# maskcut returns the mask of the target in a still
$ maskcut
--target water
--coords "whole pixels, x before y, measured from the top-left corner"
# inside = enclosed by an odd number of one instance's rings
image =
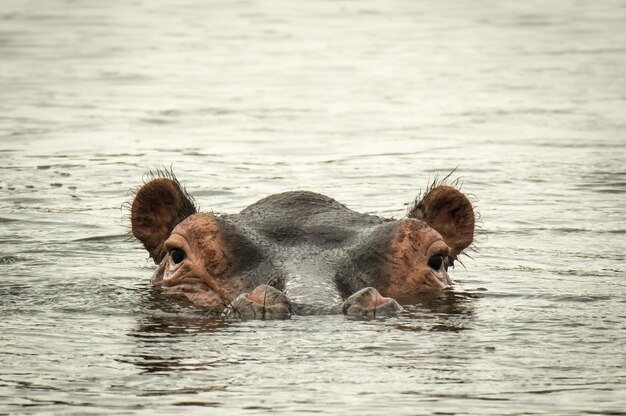
[[[368,414],[622,414],[626,408],[626,288],[624,266],[626,247],[626,6],[620,1],[503,2],[330,1],[205,2],[197,1],[23,1],[0,2],[0,414],[6,414]],[[302,188],[325,193],[362,212],[401,218],[412,198],[436,175],[456,170],[481,215],[482,225],[476,251],[452,272],[455,290],[426,298],[396,319],[354,320],[341,316],[297,317],[284,321],[215,321],[148,288],[153,267],[140,245],[128,237],[129,224],[122,207],[149,168],[171,166],[206,211],[235,212],[270,193]]]

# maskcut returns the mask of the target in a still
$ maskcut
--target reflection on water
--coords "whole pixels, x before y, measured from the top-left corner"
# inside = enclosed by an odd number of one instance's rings
[[[188,355],[182,350],[177,354],[172,355],[171,352],[165,357],[165,351],[161,348],[164,344],[168,346],[167,351],[171,351],[171,346],[176,343],[176,339],[182,337],[188,337],[198,334],[208,334],[225,329],[229,325],[225,320],[207,319],[205,317],[149,316],[139,322],[138,328],[128,334],[137,343],[131,354],[117,360],[122,363],[135,365],[143,371],[149,373],[159,373],[171,371],[203,371],[219,363],[198,363],[188,364]]]
[[[622,414],[626,381],[623,353],[626,299],[625,262],[626,118],[624,26],[626,10],[619,1],[481,2],[470,7],[456,0],[423,3],[367,0],[334,2],[268,1],[264,2],[120,1],[113,4],[86,0],[0,1],[0,275],[0,414],[296,414],[309,413],[423,415],[438,414]],[[437,173],[455,171],[482,214],[484,235],[463,268],[454,269],[455,289],[422,297],[397,317],[352,320],[341,315],[297,316],[281,321],[214,320],[194,308],[148,288],[154,267],[140,246],[128,238],[128,222],[122,207],[149,168],[171,166],[206,211],[233,213],[271,193],[302,188],[324,193],[361,212],[398,218]]]
[[[474,309],[473,302],[478,301],[480,297],[479,293],[453,290],[445,290],[438,292],[426,294],[419,297],[414,305],[409,305],[405,306],[405,311],[403,315],[406,319],[396,325],[396,328],[407,331],[445,331],[456,332],[472,328],[472,318],[474,314]]]
[[[480,292],[474,292],[462,291],[451,289],[424,294],[418,299],[415,306],[422,308],[429,312],[434,313],[452,315],[472,315],[472,303],[480,298]]]

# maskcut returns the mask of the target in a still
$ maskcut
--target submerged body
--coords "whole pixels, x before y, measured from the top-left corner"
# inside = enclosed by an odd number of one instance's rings
[[[396,313],[402,309],[399,303],[410,304],[419,293],[445,288],[452,283],[446,271],[473,239],[475,221],[472,205],[459,190],[447,185],[433,185],[404,219],[396,220],[354,212],[330,197],[306,191],[288,192],[269,196],[234,214],[217,216],[211,213],[198,212],[192,199],[173,176],[153,178],[138,190],[131,208],[132,230],[159,266],[153,275],[152,284],[184,297],[197,306],[216,314],[230,313],[245,317],[286,317],[293,314],[345,313],[351,315],[371,315]]]

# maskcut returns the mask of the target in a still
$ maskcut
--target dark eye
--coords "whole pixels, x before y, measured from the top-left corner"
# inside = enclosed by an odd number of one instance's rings
[[[433,255],[428,261],[428,263],[429,267],[436,271],[440,270],[441,267],[443,263],[443,255]]]
[[[186,254],[183,250],[179,249],[172,249],[170,253],[171,258],[174,263],[177,264],[181,262],[185,259],[186,255]]]

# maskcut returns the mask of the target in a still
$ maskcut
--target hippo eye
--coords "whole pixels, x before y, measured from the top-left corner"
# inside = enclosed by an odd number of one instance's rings
[[[433,255],[428,261],[428,263],[429,267],[436,271],[440,270],[441,267],[443,263],[443,255]]]
[[[185,259],[186,255],[186,254],[183,250],[179,249],[172,249],[170,253],[171,258],[174,263],[177,264],[181,262]]]

